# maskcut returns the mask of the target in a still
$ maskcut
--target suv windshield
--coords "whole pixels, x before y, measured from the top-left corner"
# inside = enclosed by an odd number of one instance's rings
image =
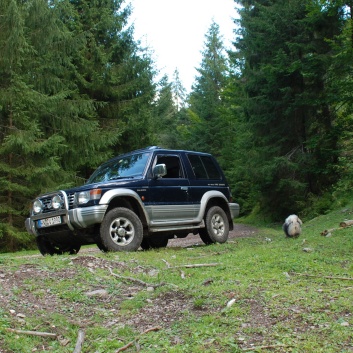
[[[144,153],[136,154],[127,156],[120,158],[115,159],[111,161],[100,166],[91,176],[88,180],[87,184],[107,181],[122,178],[129,178],[133,177],[142,176],[148,159],[151,153]]]

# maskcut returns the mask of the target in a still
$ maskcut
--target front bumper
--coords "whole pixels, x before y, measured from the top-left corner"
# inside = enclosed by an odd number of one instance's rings
[[[54,217],[60,215],[62,223],[58,226],[57,224],[55,227],[62,227],[69,228],[72,232],[76,229],[82,229],[101,223],[103,219],[107,209],[108,205],[96,205],[96,206],[76,208],[68,211],[42,214],[30,217],[26,219],[25,224],[27,232],[34,235],[39,235],[37,224],[38,220]],[[41,233],[46,231],[51,232],[51,227],[46,227],[41,229],[40,227]]]

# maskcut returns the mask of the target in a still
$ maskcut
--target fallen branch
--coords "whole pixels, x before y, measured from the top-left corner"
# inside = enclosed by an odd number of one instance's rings
[[[138,279],[126,276],[122,276],[117,274],[113,272],[111,268],[109,268],[109,270],[111,274],[112,275],[123,280],[124,280],[138,284],[145,287],[151,287],[155,288],[166,285],[165,281],[158,284],[151,284]]]
[[[140,334],[132,341],[128,343],[124,346],[119,348],[116,352],[117,353],[124,351],[133,345],[136,344],[140,337],[145,334],[152,331],[157,331],[161,329],[161,327],[159,326],[155,327],[153,327],[148,329],[144,331]]]
[[[353,220],[346,220],[348,221],[344,221],[339,224],[339,227],[326,230],[322,231],[321,234],[323,236],[325,236],[334,231],[340,230],[351,227],[353,226]]]
[[[340,227],[338,228],[334,228],[322,231],[320,234],[323,236],[325,236],[333,232],[334,231],[340,230],[345,228],[347,227]]]
[[[241,350],[246,351],[250,351],[262,349],[268,349],[275,348],[273,349],[287,347],[293,347],[290,345],[278,344],[276,345],[268,345],[260,346],[256,346],[249,348],[244,348]]]
[[[6,332],[7,331],[19,334],[23,334],[36,336],[52,338],[57,338],[57,334],[50,333],[46,332],[30,331],[20,330],[16,329],[6,328]]]
[[[301,276],[310,277],[321,278],[330,279],[347,280],[353,281],[353,279],[352,277],[348,277],[332,276],[324,276],[320,275],[306,274],[301,273],[291,272],[291,274]]]
[[[344,221],[340,223],[340,227],[346,228],[345,227],[353,226],[353,220],[346,220],[348,221]]]
[[[75,348],[73,353],[80,353],[81,351],[81,350],[83,343],[85,335],[85,332],[83,330],[79,330]]]
[[[211,263],[209,264],[190,264],[182,265],[171,267],[168,268],[190,268],[207,267],[214,267],[220,265],[219,263]]]

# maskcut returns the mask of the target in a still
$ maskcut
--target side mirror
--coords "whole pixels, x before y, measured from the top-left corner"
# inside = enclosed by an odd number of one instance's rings
[[[157,179],[162,177],[166,175],[167,173],[167,169],[165,164],[156,164],[152,171],[153,177]]]

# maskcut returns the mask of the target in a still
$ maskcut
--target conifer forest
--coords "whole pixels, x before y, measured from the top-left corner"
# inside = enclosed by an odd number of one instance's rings
[[[353,170],[353,0],[234,0],[234,38],[231,49],[225,47],[217,23],[213,22],[205,35],[202,57],[192,89],[188,94],[179,79],[178,71],[171,77],[165,76],[157,81],[158,72],[149,49],[134,39],[134,27],[128,23],[133,10],[126,0],[0,0],[0,252],[14,251],[33,248],[34,240],[25,230],[24,222],[33,198],[44,192],[82,184],[97,166],[114,155],[151,145],[208,152],[216,156],[226,174],[235,201],[240,204],[241,214],[265,218],[274,222],[282,222],[287,215],[297,212],[303,220],[325,213],[334,205],[352,196]]]

